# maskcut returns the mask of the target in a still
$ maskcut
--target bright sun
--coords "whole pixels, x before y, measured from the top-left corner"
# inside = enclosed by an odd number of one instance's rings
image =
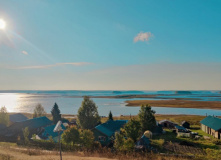
[[[5,21],[2,19],[0,19],[0,29],[5,29],[6,25]]]

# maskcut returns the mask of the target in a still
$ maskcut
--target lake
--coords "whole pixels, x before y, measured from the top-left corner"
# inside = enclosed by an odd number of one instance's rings
[[[0,106],[5,106],[9,112],[27,112],[32,113],[35,106],[39,103],[43,105],[47,113],[51,113],[50,112],[55,102],[57,103],[60,109],[62,114],[77,114],[78,109],[81,105],[83,98],[79,97],[84,95],[95,96],[100,96],[127,95],[158,94],[157,100],[162,99],[185,98],[193,98],[202,101],[208,100],[209,101],[221,101],[221,96],[220,91],[192,91],[191,90],[192,94],[183,94],[179,95],[172,91],[118,91],[0,91]],[[130,100],[132,99],[124,99],[102,98],[92,98],[98,107],[99,114],[102,116],[107,116],[110,110],[111,110],[114,116],[125,115],[136,115],[139,111],[139,107],[127,107],[125,103],[126,100]],[[204,115],[212,115],[221,116],[221,110],[203,109],[181,108],[176,108],[156,107],[152,106],[153,110],[155,110],[157,114],[181,114]],[[151,100],[151,98],[134,98],[133,100],[146,99]]]

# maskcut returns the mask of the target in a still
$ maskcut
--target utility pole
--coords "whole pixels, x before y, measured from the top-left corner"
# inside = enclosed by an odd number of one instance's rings
[[[62,124],[61,120],[60,122],[59,120],[55,127],[53,131],[56,132],[58,132],[59,141],[60,155],[60,160],[62,160],[62,156],[61,145],[61,133],[59,133],[63,130],[61,126]]]

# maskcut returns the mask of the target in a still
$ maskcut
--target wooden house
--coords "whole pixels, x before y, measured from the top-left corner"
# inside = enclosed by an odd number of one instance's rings
[[[221,119],[217,117],[211,116],[207,116],[207,117],[200,121],[201,125],[201,129],[208,134],[209,134],[218,139],[221,139]]]
[[[44,140],[49,140],[51,136],[51,138],[52,138],[54,142],[58,142],[59,141],[59,137],[58,132],[55,132],[53,131],[56,125],[49,125],[51,126],[47,126],[42,129],[42,132],[38,134],[38,137]],[[64,130],[66,130],[65,126],[62,124],[61,126],[63,131],[60,132],[60,135],[62,135]]]
[[[19,122],[24,121],[28,119],[27,117],[20,113],[15,113],[17,114],[13,114],[9,115],[9,117],[10,125],[16,122]]]
[[[29,136],[30,138],[33,134],[37,134],[42,131],[43,128],[45,127],[53,124],[52,120],[51,122],[47,117],[39,117],[37,118],[29,119],[24,121],[18,122],[16,122],[2,131],[0,131],[0,139],[2,139],[8,141],[17,141],[17,139],[18,137],[23,138],[23,129],[25,129],[27,127],[29,130]]]
[[[175,128],[175,127],[177,124],[171,121],[167,120],[162,120],[158,122],[160,123],[159,124],[163,126],[161,127],[168,128]]]
[[[124,125],[129,121],[127,120],[110,120],[106,122],[97,126],[93,129],[92,130],[94,134],[95,140],[95,141],[99,141],[100,142],[102,146],[108,146],[112,144],[114,139],[115,132],[119,132],[122,127],[124,127]]]

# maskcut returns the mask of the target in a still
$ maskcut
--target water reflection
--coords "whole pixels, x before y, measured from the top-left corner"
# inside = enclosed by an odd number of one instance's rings
[[[58,104],[62,114],[77,114],[78,109],[81,105],[83,98],[75,98],[62,95],[52,95],[46,94],[45,95],[18,93],[0,93],[0,106],[5,106],[9,112],[26,112],[33,113],[33,110],[35,106],[39,103],[41,103],[44,107],[47,113],[51,113],[50,112],[55,102]],[[140,108],[138,107],[126,107],[125,105],[125,101],[129,99],[117,99],[99,98],[95,98],[92,100],[94,100],[98,107],[99,114],[103,116],[107,116],[110,110],[111,110],[114,116],[125,115],[134,115],[138,114]],[[153,107],[157,114],[182,114],[203,115],[207,115],[205,114],[220,116],[221,114],[221,110],[204,109],[182,108],[175,108],[157,107]]]

